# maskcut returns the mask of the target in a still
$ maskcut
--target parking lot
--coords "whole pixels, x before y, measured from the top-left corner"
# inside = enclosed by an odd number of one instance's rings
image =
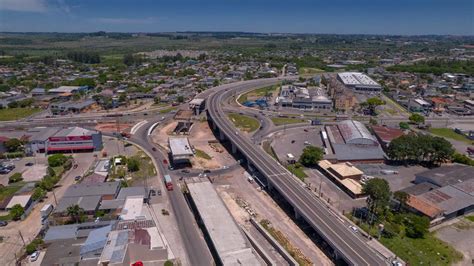
[[[392,191],[397,191],[413,185],[412,181],[415,179],[415,174],[428,170],[427,168],[418,165],[410,166],[397,166],[382,164],[355,164],[359,169],[363,171],[365,175],[373,176],[387,180],[389,184]],[[390,170],[398,172],[397,174],[382,174],[381,170]]]
[[[323,147],[321,138],[320,133],[321,127],[317,126],[307,126],[309,127],[295,128],[289,129],[276,133],[273,138],[272,145],[273,149],[281,163],[287,160],[287,156],[290,152],[297,160],[299,158],[303,150],[306,146],[310,145],[318,147]]]
[[[13,164],[15,167],[10,173],[6,174],[0,174],[0,184],[4,185],[4,186],[8,185],[8,178],[15,173],[22,173],[22,176],[26,182],[37,181],[43,177],[46,173],[47,163],[47,158],[43,154],[39,154],[34,157],[21,158],[17,158],[8,160],[1,160],[0,163],[4,165],[9,165]]]

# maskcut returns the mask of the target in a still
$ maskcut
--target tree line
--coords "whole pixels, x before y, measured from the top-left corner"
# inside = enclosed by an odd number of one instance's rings
[[[90,64],[97,64],[101,62],[100,56],[98,53],[94,52],[72,51],[74,52],[71,52],[67,53],[66,57],[70,60],[81,63]]]

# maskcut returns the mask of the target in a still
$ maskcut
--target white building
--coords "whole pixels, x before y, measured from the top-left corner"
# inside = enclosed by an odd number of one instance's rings
[[[382,90],[382,86],[372,79],[366,75],[362,73],[356,72],[344,72],[342,73],[338,73],[337,77],[347,88],[351,89],[356,92],[368,93],[373,92],[379,92]]]

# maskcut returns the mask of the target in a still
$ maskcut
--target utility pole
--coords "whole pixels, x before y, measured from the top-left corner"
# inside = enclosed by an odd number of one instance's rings
[[[26,246],[26,244],[22,234],[20,230],[18,232],[21,239],[23,243],[23,246]]]
[[[56,206],[58,205],[54,190],[53,188],[52,192],[53,196]]]

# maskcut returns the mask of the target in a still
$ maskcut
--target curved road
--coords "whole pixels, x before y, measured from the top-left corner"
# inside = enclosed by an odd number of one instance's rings
[[[251,142],[250,140],[234,128],[233,124],[228,120],[221,104],[229,97],[233,94],[253,88],[268,86],[278,82],[278,78],[255,80],[235,84],[230,88],[226,88],[219,93],[215,93],[208,98],[207,107],[209,116],[213,123],[236,147],[260,172],[267,177],[273,187],[279,191],[295,209],[298,214],[305,218],[308,223],[323,236],[326,240],[349,264],[356,265],[385,265],[388,263],[382,258],[360,238],[351,232],[347,225],[342,222],[339,217],[334,214],[312,193],[307,190],[304,183],[294,177],[281,165]]]

